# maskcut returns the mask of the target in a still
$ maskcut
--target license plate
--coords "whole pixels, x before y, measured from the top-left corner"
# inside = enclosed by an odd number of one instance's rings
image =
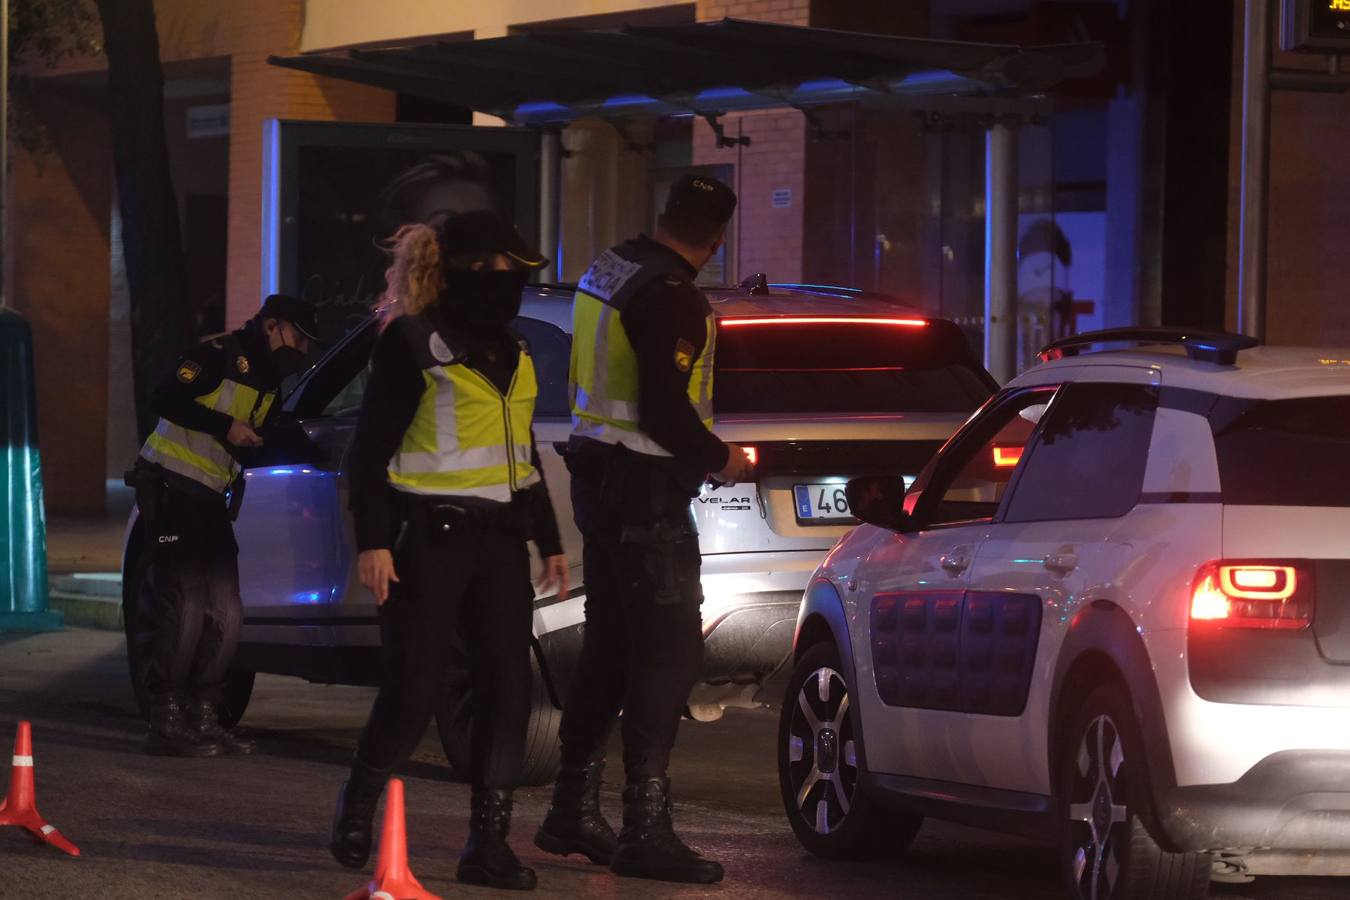
[[[856,521],[848,507],[844,482],[829,482],[825,483],[794,484],[794,495],[796,515],[799,522],[808,523],[844,523]]]

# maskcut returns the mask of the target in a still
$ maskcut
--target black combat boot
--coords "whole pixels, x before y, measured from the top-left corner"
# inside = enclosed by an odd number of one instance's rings
[[[565,856],[574,853],[587,856],[593,864],[609,866],[617,841],[617,836],[600,811],[599,798],[604,762],[599,761],[580,766],[564,766],[557,777],[552,805],[535,836],[535,845],[548,853]]]
[[[509,830],[512,805],[512,794],[510,790],[475,788],[472,795],[469,839],[460,857],[456,880],[468,884],[483,885],[500,889],[531,890],[537,885],[534,870],[522,865],[506,842]]]
[[[150,711],[150,725],[146,743],[146,751],[153,755],[191,757],[199,758],[219,756],[223,749],[216,740],[201,733],[188,721],[181,696],[173,694],[154,702]]]
[[[334,820],[330,836],[330,850],[337,861],[346,868],[359,869],[365,865],[370,855],[375,814],[379,799],[388,778],[389,772],[374,769],[355,759],[349,779],[339,789]]]
[[[609,868],[616,875],[686,883],[712,884],[723,880],[723,867],[716,862],[706,859],[685,845],[673,830],[669,778],[651,778],[634,783],[630,781],[624,792],[624,810],[623,827]]]
[[[208,700],[193,701],[190,711],[190,721],[196,728],[202,739],[215,742],[226,755],[250,755],[256,750],[256,744],[252,741],[242,737],[232,730],[226,728],[220,723],[215,703]]]

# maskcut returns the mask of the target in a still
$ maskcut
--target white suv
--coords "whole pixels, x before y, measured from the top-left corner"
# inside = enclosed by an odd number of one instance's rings
[[[1045,363],[1019,376],[964,425],[906,491],[898,478],[872,477],[849,482],[851,506],[864,523],[842,539],[819,569],[803,600],[793,654],[793,674],[780,722],[779,767],[786,811],[800,842],[821,856],[898,853],[928,815],[1057,841],[1070,897],[1204,897],[1210,878],[1245,880],[1256,874],[1350,874],[1350,415],[1350,352],[1255,347],[1248,337],[1130,328],[1065,339],[1041,352]],[[1158,345],[1086,354],[1094,344]]]

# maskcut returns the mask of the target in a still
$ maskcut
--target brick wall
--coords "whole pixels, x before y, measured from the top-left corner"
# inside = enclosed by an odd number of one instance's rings
[[[255,313],[262,298],[261,261],[263,130],[265,121],[272,118],[359,121],[393,121],[396,98],[389,92],[267,65],[267,55],[298,53],[303,21],[303,0],[240,0],[229,20],[226,43],[231,49],[231,93],[229,265],[227,291],[227,326],[234,327]]]
[[[54,90],[45,91],[38,109],[47,123],[52,152],[36,157],[13,147],[8,212],[9,301],[32,324],[37,387],[39,438],[44,467],[47,508],[54,513],[100,513],[104,505],[109,299],[109,214],[113,187],[110,140],[100,99],[89,94]]]
[[[736,189],[740,199],[733,227],[736,242],[732,276],[738,280],[762,271],[775,281],[800,281],[805,201],[806,126],[802,115],[795,111],[769,111],[728,114],[720,120],[728,136],[749,136],[750,145],[718,149],[712,129],[702,119],[695,122],[693,154],[694,164],[734,164]],[[728,17],[796,25],[809,24],[811,0],[698,0],[696,11],[698,21],[710,21]],[[787,189],[791,195],[790,206],[774,207],[774,190]]]

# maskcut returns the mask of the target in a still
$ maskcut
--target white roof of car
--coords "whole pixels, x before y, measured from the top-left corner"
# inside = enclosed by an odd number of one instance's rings
[[[1044,379],[1044,373],[1052,370],[1103,366],[1149,368],[1159,370],[1162,386],[1198,390],[1227,396],[1257,399],[1282,399],[1307,396],[1350,395],[1350,348],[1260,347],[1238,352],[1235,365],[1229,366],[1187,358],[1184,348],[1177,346],[1157,346],[1100,351],[1065,357],[1036,366],[1014,379],[1011,384]]]

